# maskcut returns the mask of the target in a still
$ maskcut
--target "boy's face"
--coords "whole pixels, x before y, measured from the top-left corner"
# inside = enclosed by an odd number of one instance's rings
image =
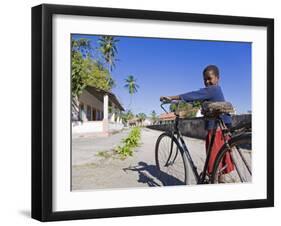
[[[219,81],[219,77],[217,76],[213,70],[209,70],[205,72],[204,77],[204,83],[206,87],[210,86],[211,85],[217,85]]]

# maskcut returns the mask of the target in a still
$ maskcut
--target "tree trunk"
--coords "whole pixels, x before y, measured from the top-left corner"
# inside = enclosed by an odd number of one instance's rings
[[[81,121],[81,120],[79,112],[79,103],[78,98],[77,96],[73,96],[72,99],[72,111],[71,115],[72,117],[72,121]]]
[[[129,109],[130,109],[132,102],[132,93],[130,96],[130,102],[128,108]]]

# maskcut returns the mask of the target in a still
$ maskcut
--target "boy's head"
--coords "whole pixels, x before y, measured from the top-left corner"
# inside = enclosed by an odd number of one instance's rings
[[[206,87],[212,85],[217,85],[219,81],[219,70],[217,66],[213,65],[210,65],[208,66],[204,69],[203,74],[204,83]]]

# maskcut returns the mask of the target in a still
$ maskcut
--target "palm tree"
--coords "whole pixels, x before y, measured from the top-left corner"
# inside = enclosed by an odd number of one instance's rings
[[[137,116],[141,123],[142,126],[143,122],[146,118],[146,114],[144,113],[139,113]]]
[[[123,86],[128,89],[130,95],[131,95],[130,99],[130,103],[128,107],[128,108],[130,107],[132,102],[132,98],[133,94],[137,92],[138,90],[139,86],[140,85],[136,84],[136,80],[133,75],[129,75],[127,79],[125,79],[126,84]]]
[[[154,109],[151,114],[151,116],[153,124],[155,123],[157,119],[157,115]]]
[[[105,61],[108,65],[108,70],[112,72],[112,68],[115,67],[116,56],[118,52],[116,42],[120,41],[112,36],[101,36],[101,37],[98,41],[99,45],[99,49],[103,55],[103,57]]]
[[[128,125],[128,122],[132,119],[134,118],[134,114],[129,110],[125,112],[123,112],[121,113],[121,117],[123,122],[127,125]]]

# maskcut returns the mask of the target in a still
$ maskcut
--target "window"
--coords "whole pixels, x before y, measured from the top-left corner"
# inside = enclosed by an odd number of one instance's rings
[[[87,107],[87,113],[86,117],[87,115],[87,120],[90,121],[91,119],[91,108],[88,104]]]
[[[84,105],[85,104],[81,103],[79,105],[79,120],[82,121],[83,119]]]
[[[102,112],[98,111],[97,120],[101,120],[101,113]]]
[[[97,120],[97,113],[96,109],[93,108],[92,111],[92,120]]]

